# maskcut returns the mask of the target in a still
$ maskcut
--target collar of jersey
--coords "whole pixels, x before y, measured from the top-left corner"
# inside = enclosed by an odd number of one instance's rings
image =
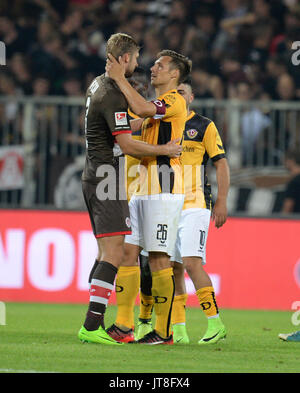
[[[196,113],[192,110],[191,112],[186,119],[186,121],[190,120],[195,114]]]
[[[164,96],[170,93],[174,92],[179,94],[176,89],[172,89],[160,95],[158,98],[159,99],[163,98]]]

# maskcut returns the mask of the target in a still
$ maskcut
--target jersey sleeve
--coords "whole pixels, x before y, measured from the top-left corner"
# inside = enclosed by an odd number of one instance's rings
[[[175,116],[182,111],[182,106],[180,100],[177,95],[177,94],[170,93],[166,95],[161,99],[158,99],[151,102],[155,104],[157,110],[156,114],[152,117],[155,119],[159,119],[166,120],[171,117]]]
[[[134,112],[133,113],[129,107],[128,106],[128,114],[129,120],[133,120],[140,119],[139,115],[138,117]]]
[[[219,159],[224,158],[226,157],[225,152],[221,138],[217,129],[214,123],[215,122],[210,122],[205,132],[203,141],[204,143],[205,148],[209,156],[212,160],[214,162],[218,161]]]
[[[120,93],[121,94],[110,94],[110,97],[107,98],[107,103],[103,115],[113,136],[124,133],[131,133],[131,129],[130,122],[127,110],[128,110],[128,104],[124,96]]]

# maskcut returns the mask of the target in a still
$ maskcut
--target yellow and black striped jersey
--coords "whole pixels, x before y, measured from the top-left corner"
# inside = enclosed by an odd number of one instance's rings
[[[185,196],[185,200],[183,209],[196,208],[204,208],[211,209],[211,188],[208,182],[206,171],[207,161],[211,158],[213,162],[225,157],[225,152],[221,138],[217,129],[213,121],[192,111],[186,120],[183,145],[183,151],[181,156],[183,171]]]
[[[172,140],[179,138],[182,140],[187,115],[185,99],[174,89],[167,92],[157,98],[154,102],[163,104],[165,108],[163,115],[155,116],[151,118],[146,118],[143,123],[142,128],[142,136],[141,140],[153,145],[165,144]],[[146,195],[164,193],[177,193],[182,194],[181,162],[180,158],[170,158],[166,156],[151,157],[142,157],[140,168],[140,177],[139,186],[136,193],[138,195]]]

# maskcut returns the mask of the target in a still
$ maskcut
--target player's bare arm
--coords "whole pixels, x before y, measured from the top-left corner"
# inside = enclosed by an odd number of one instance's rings
[[[118,143],[124,154],[129,155],[136,157],[151,156],[159,156],[163,155],[168,157],[173,158],[179,157],[182,151],[182,146],[178,144],[181,140],[179,138],[171,141],[166,144],[160,145],[153,145],[142,141],[138,141],[133,139],[130,134],[120,134],[116,136],[117,143]]]
[[[157,107],[151,102],[146,101],[131,85],[128,81],[125,76],[125,64],[121,56],[119,57],[118,61],[110,54],[108,54],[108,58],[106,64],[106,72],[109,77],[115,81],[120,89],[124,95],[131,109],[137,116],[142,117],[151,117],[155,115],[157,111]]]
[[[135,132],[141,129],[142,125],[142,124],[144,120],[143,118],[140,118],[136,119],[130,120],[131,131],[134,132]]]
[[[216,170],[216,174],[218,190],[217,198],[212,213],[212,218],[215,222],[215,227],[219,228],[224,225],[227,219],[227,198],[229,190],[230,182],[230,173],[228,164],[226,158],[222,158],[214,163]]]

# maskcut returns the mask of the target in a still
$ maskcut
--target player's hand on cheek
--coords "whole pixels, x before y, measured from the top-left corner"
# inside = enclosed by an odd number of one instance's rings
[[[108,54],[108,57],[106,63],[106,67],[105,69],[109,77],[115,80],[119,77],[125,75],[125,66],[126,64],[120,55],[118,61],[110,54]]]

